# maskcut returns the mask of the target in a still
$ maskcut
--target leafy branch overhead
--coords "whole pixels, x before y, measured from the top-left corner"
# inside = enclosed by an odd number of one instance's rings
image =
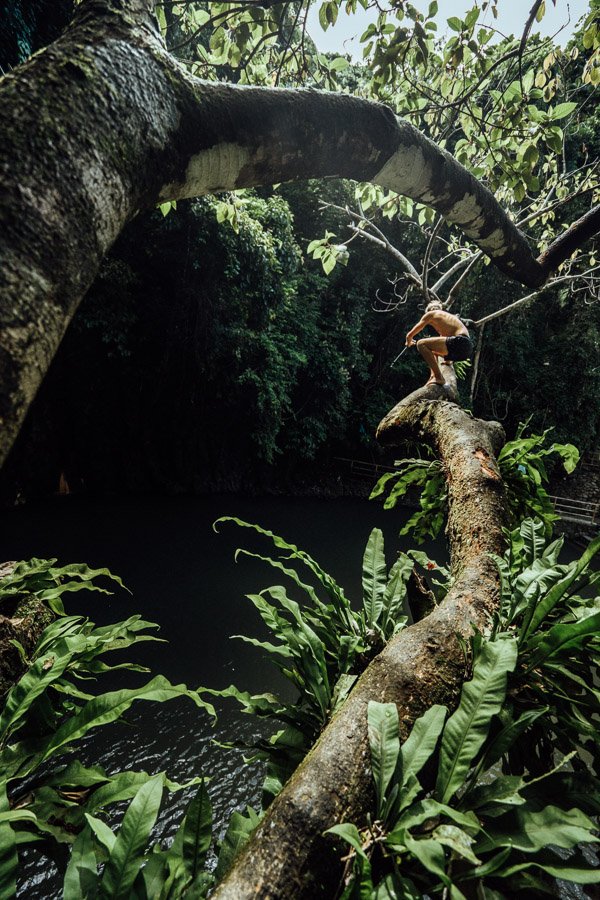
[[[4,382],[2,452],[5,457],[70,319],[124,225],[142,210],[217,191],[230,191],[310,177],[338,176],[371,183],[383,204],[401,213],[402,196],[443,216],[431,226],[419,276],[423,292],[429,292],[428,271],[436,267],[435,284],[471,255],[471,242],[506,275],[538,290],[598,230],[596,163],[580,140],[568,143],[586,124],[594,88],[595,20],[585,22],[577,48],[590,64],[585,74],[568,68],[582,64],[574,54],[529,34],[493,42],[492,2],[450,20],[451,35],[438,39],[435,2],[423,14],[407,1],[380,11],[364,36],[365,58],[372,75],[339,56],[331,60],[315,49],[306,33],[308,4],[215,4],[209,11],[192,2],[162,3],[156,6],[171,55],[156,29],[149,0],[128,0],[122,5],[82,0],[71,26],[48,53],[37,54],[26,67],[2,80],[2,166],[11,206],[2,235],[3,253],[11,263],[1,271],[7,307],[15,317],[0,332],[8,369]],[[346,257],[347,242],[326,240],[315,250],[328,269]],[[42,249],[58,231],[61,237],[40,260],[39,276],[27,282],[30,238]],[[578,198],[568,213],[569,229],[552,221],[555,201],[561,203]],[[236,225],[240,218],[236,201],[218,200],[219,217]],[[21,199],[42,194],[54,198],[41,216]],[[23,146],[50,147],[62,164],[53,166],[42,151],[31,161]],[[96,173],[93,192],[82,175],[64,184],[62,174],[92,170]],[[534,249],[520,227],[536,218]],[[291,89],[297,84],[336,87],[332,92]],[[339,4],[323,6],[322,19],[331,24]],[[525,193],[540,202],[533,209],[521,209]],[[415,222],[434,222],[429,211],[418,209]],[[61,305],[54,304],[54,284],[61,284]],[[45,328],[32,321],[42,308]],[[42,90],[45,83],[57,84],[57,93]],[[76,132],[66,126],[75,118],[81,125]],[[591,261],[585,270],[592,281],[595,268]],[[113,98],[108,112],[99,98]],[[77,80],[78,70],[95,75]]]

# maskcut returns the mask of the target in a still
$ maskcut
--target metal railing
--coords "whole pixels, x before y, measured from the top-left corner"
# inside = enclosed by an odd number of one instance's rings
[[[549,495],[556,513],[562,520],[581,524],[596,525],[600,525],[600,501],[595,501],[591,502]]]
[[[397,471],[396,467],[390,466],[364,461],[339,457],[335,457],[333,461],[345,464],[352,476],[359,478],[375,478],[387,472],[392,472]]]
[[[583,455],[581,462],[582,466],[588,468],[596,470],[600,470],[600,452],[595,451],[593,452],[588,452]]]

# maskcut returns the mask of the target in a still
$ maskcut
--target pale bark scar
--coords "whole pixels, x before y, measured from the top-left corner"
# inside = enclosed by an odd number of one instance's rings
[[[488,477],[498,481],[502,479],[498,471],[494,466],[488,453],[484,449],[478,448],[472,452],[474,457],[479,460],[482,472]],[[487,464],[489,460],[491,464]]]

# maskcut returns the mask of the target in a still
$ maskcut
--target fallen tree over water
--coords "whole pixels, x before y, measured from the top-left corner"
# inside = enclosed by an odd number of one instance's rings
[[[499,575],[489,553],[501,554],[506,516],[503,485],[494,457],[504,442],[500,425],[476,420],[454,403],[443,398],[455,387],[451,371],[448,387],[426,386],[399,403],[382,421],[377,432],[380,442],[393,446],[408,439],[427,443],[438,454],[446,471],[449,493],[448,534],[454,583],[444,601],[429,615],[398,634],[369,665],[338,712],[265,815],[263,821],[214,895],[219,900],[260,896],[270,898],[332,897],[341,876],[341,864],[335,861],[332,838],[323,832],[340,821],[363,821],[373,808],[374,798],[367,734],[367,706],[369,701],[394,702],[398,709],[402,739],[406,739],[415,720],[434,703],[455,707],[470,664],[459,636],[468,640],[474,626],[484,631],[499,600]]]

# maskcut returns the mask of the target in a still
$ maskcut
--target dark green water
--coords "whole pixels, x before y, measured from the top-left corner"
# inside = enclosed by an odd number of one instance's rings
[[[250,499],[227,495],[207,498],[134,498],[91,502],[71,498],[3,513],[0,541],[0,560],[57,557],[60,563],[85,561],[92,566],[106,566],[121,577],[133,594],[120,591],[112,597],[75,594],[67,612],[87,615],[100,625],[137,613],[160,624],[165,644],[148,643],[126,653],[176,683],[224,688],[231,683],[253,692],[278,689],[281,683],[276,671],[252,648],[229,638],[234,633],[260,634],[258,615],[244,595],[280,581],[277,572],[254,560],[233,558],[235,548],[241,546],[269,555],[271,545],[234,525],[224,525],[216,535],[211,523],[221,515],[234,515],[274,531],[310,553],[343,587],[354,601],[360,598],[362,553],[371,529],[376,525],[384,530],[389,565],[408,542],[396,536],[406,516],[406,510],[387,512],[373,502],[347,499],[329,500],[276,498]],[[231,704],[223,707],[216,727],[189,700],[158,705],[140,702],[127,716],[129,725],[110,726],[87,739],[79,755],[88,762],[100,763],[110,772],[131,768],[155,772],[166,770],[170,778],[180,781],[202,774],[211,778],[210,790],[217,828],[221,831],[232,810],[259,802],[261,770],[244,765],[240,752],[219,750],[211,741],[250,737],[257,727],[248,717],[240,717]],[[32,899],[60,896],[60,880],[52,863],[38,857],[27,864],[21,895]],[[165,801],[155,838],[173,833],[191,792],[182,792]],[[120,683],[104,687],[134,686],[141,675],[122,675]],[[424,548],[441,561],[444,555],[444,541]]]

